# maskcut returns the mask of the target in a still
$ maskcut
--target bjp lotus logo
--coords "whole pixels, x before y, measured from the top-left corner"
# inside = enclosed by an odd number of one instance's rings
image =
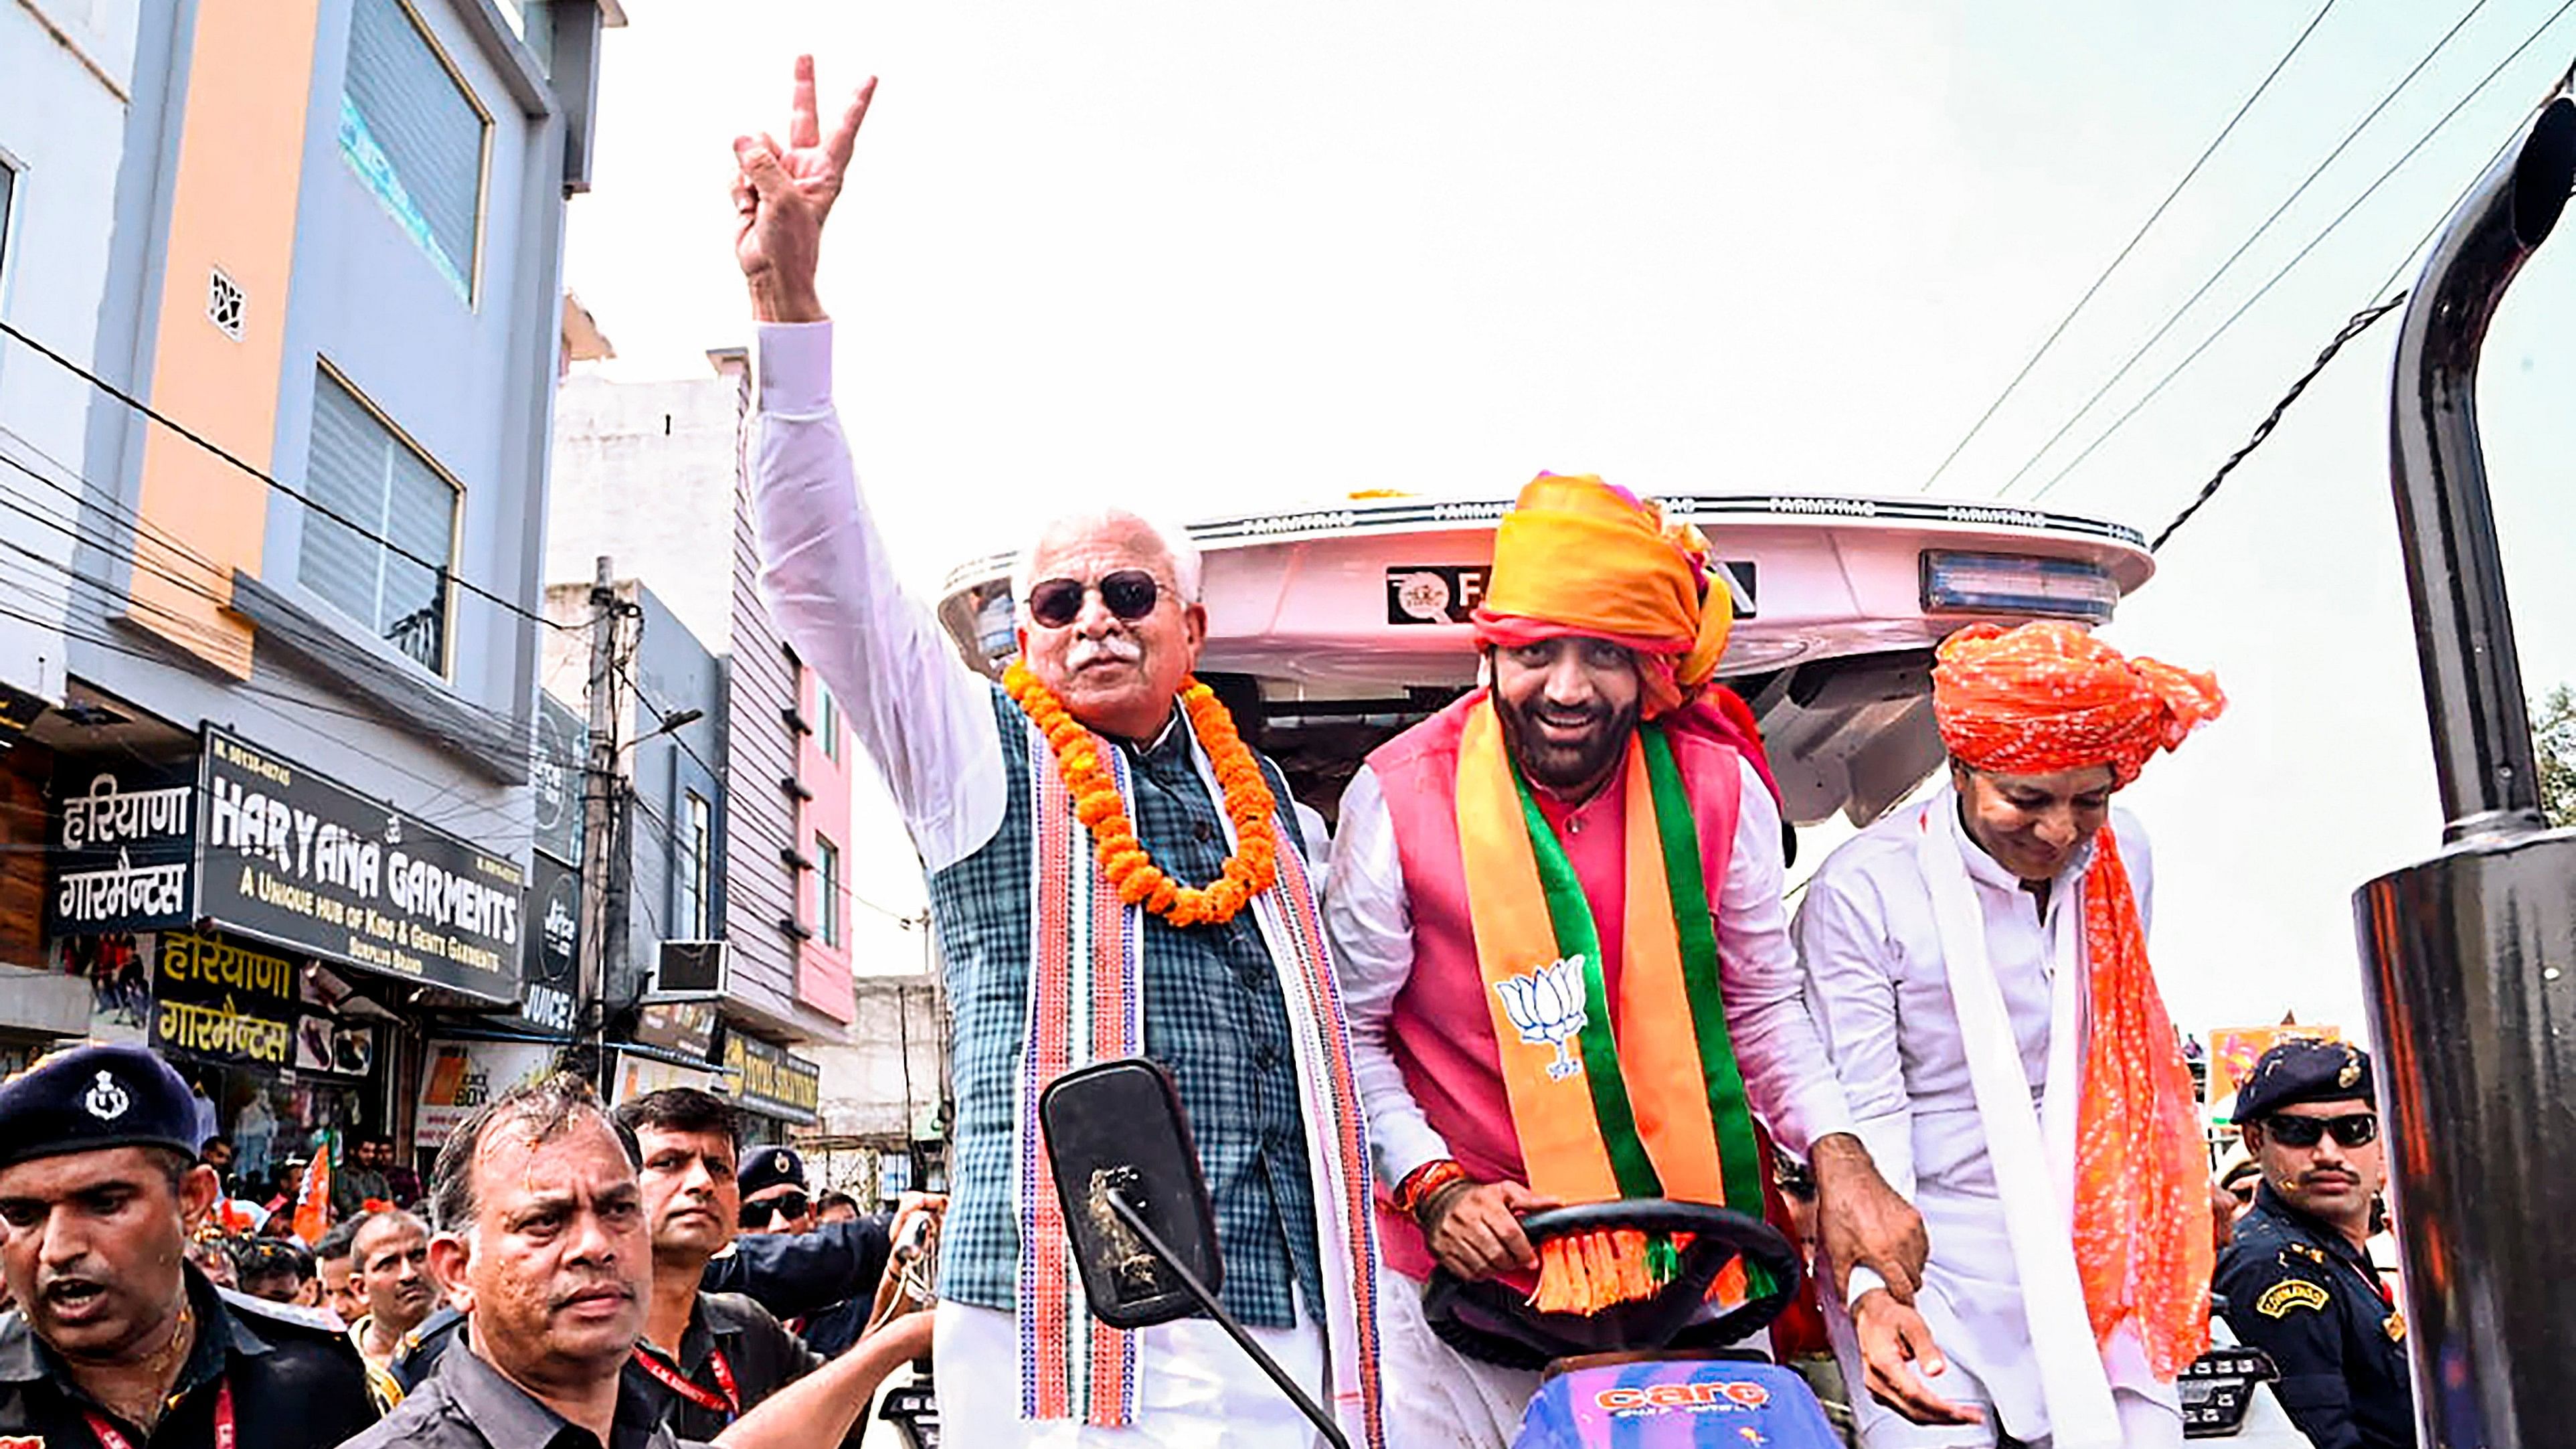
[[[1580,953],[1533,969],[1530,973],[1499,980],[1493,985],[1523,1043],[1554,1047],[1556,1054],[1545,1070],[1550,1080],[1562,1080],[1581,1072],[1581,1063],[1567,1048],[1588,1022],[1584,1006],[1586,957]]]

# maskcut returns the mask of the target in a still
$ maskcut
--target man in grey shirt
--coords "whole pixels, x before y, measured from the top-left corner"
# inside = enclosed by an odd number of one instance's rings
[[[348,1449],[675,1449],[684,1443],[662,1423],[650,1398],[623,1373],[644,1330],[653,1257],[632,1134],[619,1131],[585,1081],[561,1074],[514,1090],[477,1110],[449,1136],[433,1174],[431,1268],[468,1321],[462,1351],[444,1354],[433,1376],[378,1425],[348,1442]],[[847,1431],[888,1369],[927,1350],[930,1326],[918,1314],[811,1374],[726,1430],[714,1441],[731,1449],[788,1449],[837,1439]]]

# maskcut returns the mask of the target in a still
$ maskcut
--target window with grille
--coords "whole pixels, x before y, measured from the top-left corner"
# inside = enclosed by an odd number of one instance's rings
[[[305,492],[318,507],[307,510],[298,576],[305,587],[433,671],[445,673],[446,562],[452,555],[459,492],[431,462],[403,441],[329,371],[319,370]]]
[[[684,815],[678,862],[678,921],[681,931],[680,939],[703,940],[711,938],[709,901],[711,874],[712,815],[708,802],[693,790],[684,792]]]
[[[447,62],[405,0],[354,0],[350,45],[338,133],[344,158],[460,295],[471,300],[483,186],[487,117]]]
[[[843,929],[841,862],[840,851],[832,842],[818,835],[816,839],[817,880],[820,898],[818,911],[819,936],[825,946],[838,948],[842,943]]]

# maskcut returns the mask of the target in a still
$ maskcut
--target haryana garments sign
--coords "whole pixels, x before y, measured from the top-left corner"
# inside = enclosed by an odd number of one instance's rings
[[[441,1140],[478,1107],[520,1085],[540,1079],[555,1069],[559,1049],[546,1043],[439,1040],[430,1042],[416,1118],[416,1136],[423,1142]]]
[[[189,932],[163,932],[156,940],[151,1045],[166,1054],[185,1059],[260,1066],[272,1070],[296,1066],[296,1034],[302,1011],[297,966],[283,957]]]
[[[232,930],[363,968],[503,1003],[517,1001],[527,878],[524,868],[210,726],[203,751],[199,914]]]
[[[298,963],[230,939],[175,930],[144,939],[144,947],[154,958],[150,1044],[168,1056],[223,1065],[353,1076],[368,1075],[374,1063],[375,1027],[364,1022],[343,1021],[317,1002]]]
[[[47,925],[50,936],[147,931],[186,924],[193,918],[193,871],[196,773],[186,765],[166,766],[88,758],[62,761],[55,772],[54,791],[60,803],[53,838],[54,879],[46,898]]]

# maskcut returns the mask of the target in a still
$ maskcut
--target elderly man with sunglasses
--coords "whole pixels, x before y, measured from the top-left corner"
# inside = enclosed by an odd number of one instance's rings
[[[1184,536],[1112,509],[1041,527],[1011,579],[1021,657],[998,686],[965,667],[929,610],[900,589],[894,556],[862,502],[831,395],[832,330],[815,291],[815,258],[874,86],[860,88],[827,138],[818,120],[810,58],[800,60],[786,145],[764,135],[737,138],[737,250],[758,319],[757,412],[748,442],[766,601],[783,634],[842,700],[924,860],[952,1010],[956,1112],[935,1341],[942,1427],[961,1445],[1308,1443],[1302,1417],[1215,1325],[1201,1318],[1121,1334],[1089,1318],[1036,1123],[1038,1091],[1088,1061],[1144,1054],[1170,1069],[1188,1114],[1219,1230],[1225,1306],[1340,1417],[1353,1444],[1380,1445],[1368,1164],[1346,1033],[1325,953],[1307,854],[1282,775],[1247,749],[1211,692],[1190,678],[1206,630],[1197,554]]]
[[[2415,1443],[2404,1317],[2367,1253],[2387,1173],[2369,1056],[2340,1042],[2288,1041],[2266,1051],[2239,1092],[2234,1119],[2261,1173],[2253,1206],[2238,1220],[2234,1242],[2220,1256],[2216,1283],[2237,1338],[2268,1353],[2283,1373],[2275,1389],[2293,1423],[2320,1449],[2402,1449]]]

